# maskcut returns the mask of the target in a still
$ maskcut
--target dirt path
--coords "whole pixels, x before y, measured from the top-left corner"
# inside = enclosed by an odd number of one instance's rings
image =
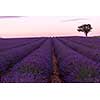
[[[60,77],[59,68],[58,62],[54,51],[53,49],[53,57],[52,55],[53,59],[53,72],[51,78],[51,83],[63,83],[63,82]]]

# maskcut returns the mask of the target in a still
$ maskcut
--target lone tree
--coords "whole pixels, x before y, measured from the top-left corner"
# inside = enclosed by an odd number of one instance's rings
[[[90,24],[83,24],[85,25],[78,26],[78,27],[77,31],[82,32],[84,32],[87,38],[87,34],[93,29]]]

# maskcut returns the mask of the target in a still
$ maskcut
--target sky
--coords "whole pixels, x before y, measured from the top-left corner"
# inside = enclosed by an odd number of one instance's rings
[[[38,36],[36,37],[46,36],[50,37],[55,36],[85,36],[85,34],[81,32],[77,32],[77,27],[83,24],[91,24],[91,25],[93,28],[93,30],[87,35],[92,36],[100,36],[100,16],[0,16],[0,37],[4,38],[8,38],[25,37],[33,37]]]

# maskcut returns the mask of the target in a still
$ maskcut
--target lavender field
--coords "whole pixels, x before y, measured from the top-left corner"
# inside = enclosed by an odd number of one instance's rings
[[[51,37],[31,38],[17,38],[11,39],[13,38],[8,39],[4,39],[0,38],[0,83],[100,83],[100,38],[98,37],[82,37],[75,36],[71,37]]]

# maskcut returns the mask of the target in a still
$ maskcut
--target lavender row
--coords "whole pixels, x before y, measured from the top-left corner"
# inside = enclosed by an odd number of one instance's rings
[[[44,40],[39,40],[39,41],[34,43],[28,44],[18,48],[13,48],[4,52],[3,51],[0,55],[0,73],[4,72],[9,68],[11,67],[20,60],[24,57],[26,56],[30,53],[36,49],[40,47],[40,45],[46,40],[42,39]]]
[[[22,39],[18,38],[20,39],[15,40],[17,39],[4,39],[0,41],[0,45],[3,46],[11,45],[16,44],[18,44],[28,41],[28,42],[32,40],[33,39]],[[35,40],[35,39],[34,38],[34,40]]]
[[[100,63],[100,50],[98,49],[92,49],[88,47],[84,46],[80,44],[75,43],[69,40],[62,38],[58,38],[61,42],[67,46],[68,46],[79,53],[89,58],[90,59],[91,59],[99,63]]]
[[[100,41],[99,40],[97,41],[93,38],[90,37],[90,38],[76,37],[77,38],[71,37],[73,38],[65,38],[69,40],[70,40],[79,44],[81,44],[85,46],[90,47],[92,50],[92,48],[95,49],[100,49]],[[91,39],[91,40],[90,41],[90,39]]]
[[[22,40],[24,39],[17,41],[13,42],[15,41],[13,40],[14,41],[8,40],[8,42],[6,40],[6,44],[4,41],[0,42],[0,52],[8,49],[14,48],[28,44],[32,43],[33,42],[37,42],[39,40],[37,39],[30,39],[26,40],[28,39]],[[9,41],[11,41],[11,43],[9,43]]]
[[[80,40],[81,41],[85,42],[85,41],[94,43],[94,42],[98,44],[99,43],[100,45],[100,38],[94,37],[81,37],[75,36],[77,37],[69,37],[71,40],[71,38]]]
[[[60,68],[59,68],[61,73],[62,79],[63,77],[64,82],[100,82],[100,64],[96,64],[96,62],[94,62],[86,57],[81,55],[78,53],[74,51],[68,47],[64,45],[64,44],[59,41],[55,39],[54,42],[55,50],[59,64]]]
[[[100,44],[100,38],[88,37],[83,37],[76,36],[72,37],[62,37],[60,38],[65,38],[71,40],[75,40],[82,41],[84,43],[90,43],[91,45],[91,43],[99,46]]]
[[[21,61],[14,66],[13,67],[11,71],[7,74],[4,76],[2,76],[1,81],[2,82],[6,83],[5,82],[9,83],[9,82],[13,83],[11,82],[16,83],[14,82],[19,83],[42,83],[46,82],[47,83],[49,81],[52,70],[52,57],[50,56],[52,56],[51,52],[52,54],[51,49],[51,40],[48,39],[43,45],[42,43],[42,46],[34,52],[33,52],[26,57]]]
[[[1,39],[0,41],[0,45],[2,45],[2,43],[9,45],[13,44],[14,42],[14,44],[26,41],[37,40],[39,40],[39,38],[9,38],[5,39]]]

